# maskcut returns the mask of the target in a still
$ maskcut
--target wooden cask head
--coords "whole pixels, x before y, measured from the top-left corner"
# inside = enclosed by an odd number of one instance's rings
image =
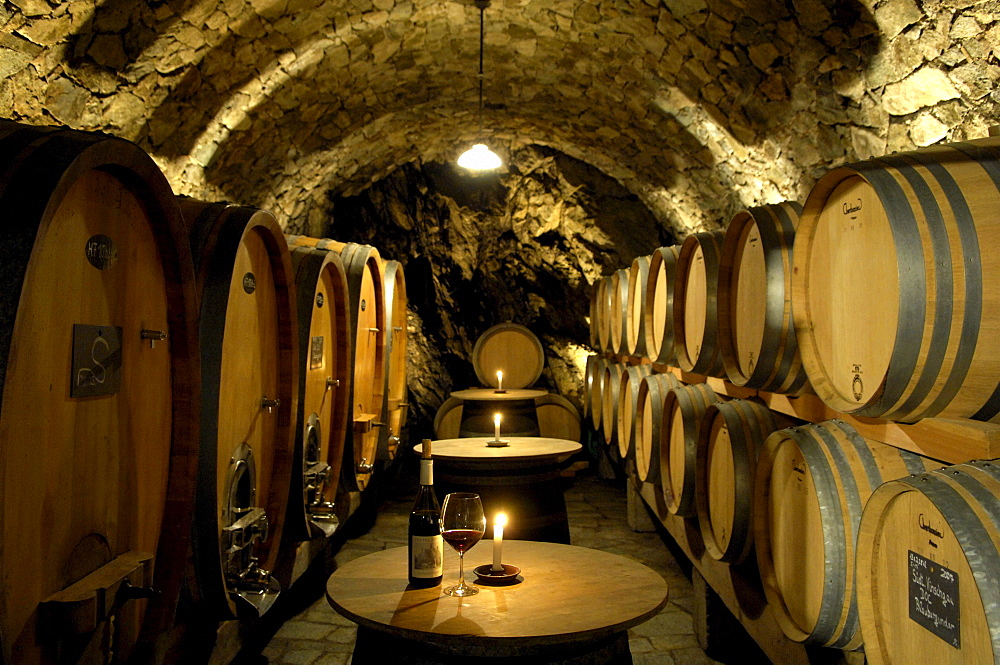
[[[720,254],[724,235],[723,231],[694,233],[685,240],[678,255],[673,305],[674,335],[674,353],[679,367],[684,371],[711,376],[720,376],[725,372],[718,345],[717,292]]]
[[[644,330],[646,337],[645,347],[647,355],[654,363],[673,364],[675,360],[674,349],[674,315],[673,311],[674,289],[676,278],[676,266],[680,246],[660,247],[650,256],[645,293]]]
[[[705,383],[678,386],[667,391],[664,400],[660,433],[659,463],[660,483],[667,508],[673,514],[691,518],[697,514],[695,504],[696,463],[700,440],[700,429],[702,420],[709,405],[719,400],[712,388]]]
[[[110,657],[101,637],[110,630],[109,609],[99,602],[125,579],[140,587],[157,586],[158,598],[127,603],[113,619],[119,657],[153,651],[156,638],[171,625],[177,605],[189,546],[197,457],[198,409],[200,398],[196,296],[191,255],[173,192],[154,162],[136,144],[102,135],[0,121],[0,195],[6,215],[0,252],[5,283],[0,295],[0,474],[0,576],[0,661],[30,665],[54,662],[59,649],[75,652],[82,661],[101,662]],[[80,606],[91,609],[84,622],[66,620]]]
[[[352,351],[353,374],[351,391],[352,421],[345,446],[344,472],[342,480],[349,491],[362,492],[368,487],[377,468],[376,463],[381,429],[379,425],[385,399],[386,310],[381,258],[377,249],[368,245],[325,240],[316,247],[327,247],[333,251],[339,251],[348,279],[353,346]]]
[[[629,273],[629,269],[618,269],[611,277],[609,301],[610,299],[610,350],[615,354],[627,354],[627,336]]]
[[[254,551],[263,572],[275,569],[290,487],[299,395],[298,324],[291,256],[280,226],[269,212],[245,206],[207,203],[184,198],[179,203],[191,231],[201,297],[201,345],[203,396],[201,426],[201,454],[195,530],[195,550],[199,584],[206,603],[221,617],[235,616],[233,569],[226,572],[233,560],[227,548],[228,529],[256,508],[263,511],[269,526]]]
[[[1000,656],[995,627],[1000,624],[1000,591],[995,582],[995,571],[1000,568],[1000,508],[1000,474],[994,460],[962,464],[885,483],[872,494],[864,511],[857,538],[857,589],[858,610],[868,661],[874,665],[913,662],[931,662],[946,665],[996,661]]]
[[[634,259],[629,270],[628,293],[626,305],[626,346],[625,350],[629,355],[643,357],[647,356],[645,325],[646,289],[648,281],[650,258],[645,256],[641,256]]]
[[[648,364],[629,366],[621,375],[618,406],[615,416],[617,420],[617,439],[619,454],[624,461],[634,454],[634,425],[636,414],[638,392],[643,379],[651,373],[651,368]]]
[[[484,387],[498,388],[497,370],[503,372],[503,388],[524,388],[532,386],[540,377],[545,365],[545,357],[544,350],[538,337],[526,327],[512,322],[507,322],[493,326],[484,332],[477,340],[472,352],[472,363],[478,379]]]
[[[909,422],[928,417],[994,419],[1000,414],[1000,395],[995,378],[1000,370],[1000,338],[993,318],[1000,296],[991,286],[1000,274],[1000,258],[988,238],[995,238],[998,231],[995,210],[1000,201],[995,164],[1000,160],[1000,137],[964,143],[945,144],[848,165],[827,173],[812,189],[803,209],[794,255],[793,308],[804,363],[817,394],[836,411]]]
[[[297,421],[298,437],[293,469],[288,528],[295,530],[287,536],[292,540],[307,540],[330,522],[340,477],[346,436],[351,408],[350,401],[352,375],[351,334],[346,274],[338,254],[303,246],[291,246],[291,254],[296,281],[300,372],[299,377],[300,397]]]
[[[797,394],[807,389],[807,379],[798,349],[791,308],[792,252],[795,229],[801,208],[797,203],[788,202],[756,207],[739,212],[731,221],[727,230],[720,257],[718,301],[719,350],[723,358],[727,375],[734,384],[778,393]]]
[[[401,262],[390,260],[383,263],[384,283],[384,291],[386,303],[387,339],[388,350],[386,354],[385,420],[386,426],[383,433],[386,460],[392,460],[396,456],[401,435],[408,413],[407,390],[407,297],[404,271]]]

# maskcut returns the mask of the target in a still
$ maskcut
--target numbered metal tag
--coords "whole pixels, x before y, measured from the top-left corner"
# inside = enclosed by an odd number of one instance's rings
[[[312,336],[310,342],[310,361],[309,366],[310,370],[321,369],[324,365],[324,336]]]

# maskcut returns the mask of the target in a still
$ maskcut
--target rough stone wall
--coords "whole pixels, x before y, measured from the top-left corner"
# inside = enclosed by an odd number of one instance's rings
[[[512,156],[512,166],[505,174],[470,178],[449,162],[407,165],[355,197],[335,198],[331,203],[332,223],[323,235],[378,246],[382,253],[404,263],[409,304],[410,430],[413,436],[431,436],[434,413],[451,391],[479,385],[470,359],[476,340],[489,327],[509,320],[524,325],[540,337],[546,353],[546,367],[538,385],[568,397],[579,407],[586,348],[590,284],[602,275],[659,245],[675,243],[634,195],[594,168],[547,148],[525,147]]]
[[[661,222],[680,233],[722,225],[740,206],[803,197],[821,172],[847,160],[953,139],[981,136],[996,119],[1000,11],[995,0],[553,0],[496,0],[487,11],[487,131],[507,156],[526,144],[544,144],[594,165],[638,195]],[[102,130],[137,141],[155,156],[179,192],[207,198],[227,198],[271,208],[297,230],[322,226],[326,191],[352,195],[407,162],[451,159],[476,137],[475,102],[478,13],[468,0],[79,0],[8,0],[0,6],[0,116]]]
[[[153,156],[179,194],[260,206],[273,211],[288,231],[369,241],[406,264],[407,277],[434,296],[418,295],[412,315],[424,357],[442,353],[447,375],[430,381],[426,393],[441,396],[448,383],[470,383],[455,368],[477,334],[491,322],[507,319],[535,322],[552,350],[551,368],[573,366],[571,340],[584,341],[585,282],[692,230],[723,227],[742,206],[804,199],[815,180],[832,166],[893,151],[983,136],[1000,115],[1000,0],[494,0],[486,14],[486,137],[509,165],[480,204],[465,199],[431,164],[450,162],[480,135],[477,119],[478,10],[468,0],[5,0],[0,5],[0,117],[111,133],[135,141]],[[618,194],[589,208],[569,157],[581,161],[619,183],[647,207],[656,224],[631,234],[637,216]],[[351,226],[330,200],[367,191],[360,225]],[[448,310],[488,296],[495,303],[462,322]],[[573,382],[549,376],[554,389]]]

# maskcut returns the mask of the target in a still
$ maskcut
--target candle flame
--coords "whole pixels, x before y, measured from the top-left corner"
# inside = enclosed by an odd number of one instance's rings
[[[506,526],[507,522],[507,517],[505,513],[498,513],[494,519],[494,525],[502,527]]]
[[[495,425],[499,425],[501,421],[501,414],[497,412],[494,416],[494,421]]]

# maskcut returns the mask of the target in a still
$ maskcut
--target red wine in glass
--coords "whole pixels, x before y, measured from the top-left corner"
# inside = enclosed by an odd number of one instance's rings
[[[460,573],[459,584],[446,588],[443,593],[453,596],[470,596],[479,592],[478,588],[466,585],[464,578],[464,553],[475,545],[485,533],[486,522],[479,494],[458,492],[447,494],[442,505],[441,528],[442,538],[460,554]]]
[[[476,544],[483,537],[483,531],[468,529],[451,529],[442,532],[442,536],[445,541],[458,552],[463,553]]]

